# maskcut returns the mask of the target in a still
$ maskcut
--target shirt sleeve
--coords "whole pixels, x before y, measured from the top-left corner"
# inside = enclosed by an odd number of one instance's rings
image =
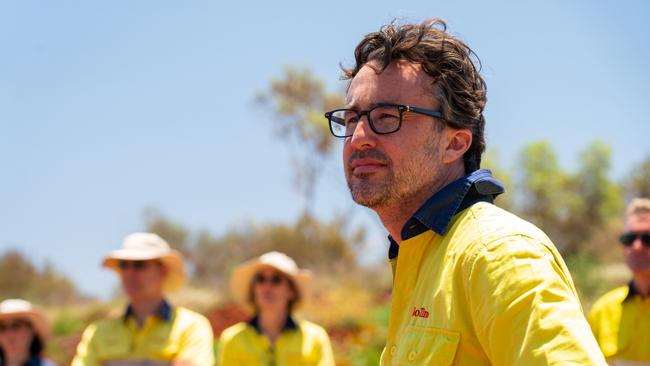
[[[213,335],[211,327],[207,319],[201,316],[197,316],[187,328],[184,333],[182,339],[175,361],[189,362],[194,366],[211,366],[215,364],[213,342]]]
[[[525,236],[513,235],[490,243],[479,248],[466,262],[468,283],[466,296],[473,315],[475,331],[484,350],[494,365],[607,365],[600,351],[582,311],[576,291],[567,268],[558,252],[536,239]]]
[[[331,344],[329,337],[327,333],[323,328],[320,335],[321,357],[320,361],[317,366],[335,366],[333,352]]]
[[[229,336],[228,332],[229,328],[222,333],[217,346],[217,366],[236,366],[236,362],[233,356],[232,344],[233,340],[232,336]]]
[[[589,313],[588,318],[587,318],[592,331],[597,341],[599,340],[600,326],[599,328],[600,320],[599,313],[597,309],[598,308],[593,307],[591,311]]]
[[[95,348],[95,344],[94,340],[95,338],[96,324],[93,323],[86,328],[82,336],[80,343],[78,344],[75,356],[70,366],[101,366],[97,359]]]

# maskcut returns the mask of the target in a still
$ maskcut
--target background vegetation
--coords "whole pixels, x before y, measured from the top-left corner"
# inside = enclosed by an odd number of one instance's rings
[[[332,164],[332,156],[339,153],[334,146],[321,112],[342,104],[342,94],[327,91],[319,80],[307,69],[287,68],[282,76],[275,80],[255,98],[258,106],[269,113],[281,139],[294,151],[295,187],[304,204],[303,213],[294,222],[253,224],[234,228],[220,235],[205,231],[194,232],[154,210],[148,210],[145,230],[156,232],[185,254],[191,275],[190,287],[172,295],[172,301],[195,309],[209,316],[217,336],[224,327],[247,317],[245,313],[232,302],[228,294],[229,273],[236,264],[270,250],[279,250],[295,258],[299,265],[311,269],[317,274],[313,299],[304,310],[302,315],[325,326],[332,335],[338,365],[377,365],[385,336],[390,300],[390,270],[385,262],[369,265],[360,265],[366,246],[386,246],[386,242],[370,242],[364,228],[352,227],[347,213],[325,220],[313,216],[314,186]],[[508,191],[495,202],[539,226],[550,236],[565,258],[579,290],[585,309],[604,291],[629,279],[616,239],[622,228],[621,216],[625,205],[632,197],[650,196],[650,157],[632,157],[640,162],[621,182],[610,179],[610,148],[606,142],[595,141],[580,153],[575,167],[570,169],[560,166],[550,141],[534,141],[520,151],[514,167],[502,166],[494,149],[487,155],[484,165],[506,184]],[[10,249],[0,256],[0,298],[22,297],[44,306],[53,320],[54,336],[48,345],[48,355],[62,365],[68,364],[83,328],[92,320],[122,311],[125,301],[118,295],[110,303],[99,303],[80,294],[73,283],[49,264],[30,263],[29,254]]]

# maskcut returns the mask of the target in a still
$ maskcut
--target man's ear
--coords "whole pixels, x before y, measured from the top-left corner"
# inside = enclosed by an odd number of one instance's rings
[[[447,144],[443,154],[443,163],[450,164],[462,158],[465,153],[470,147],[472,143],[472,132],[468,129],[459,129],[447,128],[446,135],[446,140]]]

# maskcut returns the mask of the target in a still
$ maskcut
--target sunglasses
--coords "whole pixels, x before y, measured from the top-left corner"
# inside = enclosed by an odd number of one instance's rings
[[[19,320],[15,320],[17,321],[4,322],[0,322],[0,333],[11,331],[15,332],[25,328],[29,328],[29,323],[25,321]]]
[[[274,285],[279,285],[284,281],[284,277],[278,274],[276,274],[269,276],[268,277],[261,274],[257,274],[254,278],[254,283],[258,284],[262,284],[267,283]]]
[[[147,260],[122,260],[118,261],[118,266],[120,270],[126,270],[129,268],[131,268],[135,270],[141,270],[147,267],[147,266],[151,263],[155,261]]]
[[[650,247],[650,232],[634,233],[636,232],[627,232],[620,235],[619,239],[622,245],[627,246],[631,246],[636,239],[640,238],[642,244],[646,247]]]

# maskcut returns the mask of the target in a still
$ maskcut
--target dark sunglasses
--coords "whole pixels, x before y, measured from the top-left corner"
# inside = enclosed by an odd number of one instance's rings
[[[640,238],[641,242],[643,246],[650,247],[650,232],[634,233],[636,232],[627,232],[620,235],[619,239],[622,245],[627,246],[631,246],[637,238]]]
[[[119,261],[118,262],[118,266],[121,270],[125,270],[129,268],[133,268],[135,270],[141,270],[148,266],[149,263],[154,262],[150,260],[121,260]]]
[[[257,274],[254,278],[254,283],[259,284],[269,283],[273,285],[277,285],[281,284],[284,280],[284,279],[281,275],[277,274],[272,275],[267,277],[261,274]]]
[[[4,322],[0,322],[0,333],[8,331],[17,331],[23,328],[27,328],[29,327],[29,323],[25,321],[19,320],[14,320],[16,321]]]

